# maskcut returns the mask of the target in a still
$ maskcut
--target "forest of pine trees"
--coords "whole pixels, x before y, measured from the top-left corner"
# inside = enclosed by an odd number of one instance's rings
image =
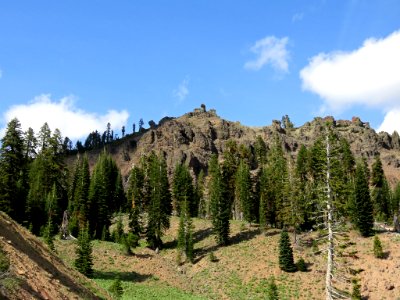
[[[120,212],[129,214],[129,232],[131,240],[146,239],[150,248],[159,249],[163,247],[163,235],[170,225],[170,215],[180,215],[180,227],[177,239],[180,253],[185,255],[188,261],[193,261],[193,228],[191,218],[198,217],[210,219],[217,244],[223,246],[229,244],[231,219],[241,220],[250,224],[258,224],[263,231],[269,228],[292,228],[294,233],[326,225],[333,220],[352,222],[362,236],[372,236],[374,220],[390,221],[398,212],[400,197],[400,185],[391,190],[384,174],[380,157],[376,156],[371,171],[364,160],[356,160],[347,141],[339,136],[328,125],[326,132],[310,146],[300,145],[296,158],[285,151],[279,135],[275,135],[269,147],[259,135],[252,146],[239,145],[233,140],[227,141],[223,153],[211,155],[208,167],[197,174],[185,164],[177,164],[170,175],[164,156],[152,152],[142,156],[140,163],[133,167],[128,178],[124,180],[116,163],[106,150],[100,152],[96,162],[90,171],[87,154],[77,154],[74,166],[69,169],[65,163],[67,148],[59,130],[52,131],[46,123],[36,135],[31,128],[24,133],[18,120],[14,119],[9,124],[1,142],[0,155],[0,209],[28,228],[36,235],[43,235],[51,244],[51,236],[57,233],[64,211],[68,211],[70,233],[79,238],[80,254],[91,249],[86,239],[111,240],[109,229],[113,218]],[[287,264],[285,254],[291,246],[283,235],[281,249],[282,263]],[[86,148],[96,147],[103,143],[97,134],[93,134]],[[77,262],[79,268],[85,268],[85,273],[90,274],[90,265],[82,267],[82,262]],[[111,133],[108,125],[104,140],[110,142]],[[294,266],[291,260],[285,268],[292,271]],[[325,219],[328,214],[332,220]]]

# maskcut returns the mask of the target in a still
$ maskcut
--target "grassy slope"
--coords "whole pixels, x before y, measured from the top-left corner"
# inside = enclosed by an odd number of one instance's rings
[[[324,253],[315,255],[311,247],[294,247],[295,261],[301,256],[309,263],[309,272],[304,273],[298,272],[290,274],[280,271],[277,261],[279,230],[270,230],[265,234],[260,234],[256,228],[249,229],[240,222],[232,222],[231,231],[231,245],[223,248],[216,247],[212,234],[209,221],[197,219],[193,222],[195,226],[196,254],[195,265],[188,264],[178,267],[175,262],[176,254],[175,248],[178,219],[172,217],[172,226],[164,238],[166,247],[158,254],[146,248],[144,243],[134,251],[135,256],[124,256],[119,245],[107,242],[94,241],[94,252],[96,273],[95,278],[96,283],[107,289],[117,276],[122,280],[125,292],[124,299],[265,299],[268,277],[274,276],[278,285],[281,299],[324,299],[324,269],[325,260]],[[383,260],[375,259],[372,253],[372,238],[363,239],[351,231],[348,248],[340,249],[343,255],[337,259],[343,266],[357,270],[364,270],[358,276],[362,278],[362,294],[370,299],[395,299],[400,293],[400,286],[396,286],[400,271],[400,237],[392,232],[379,234],[388,258]],[[74,242],[59,241],[55,244],[61,256],[68,264],[73,264]],[[210,262],[208,256],[212,250],[219,262]],[[394,289],[387,288],[392,284]],[[315,237],[315,233],[307,237]],[[347,286],[348,291],[352,287]]]

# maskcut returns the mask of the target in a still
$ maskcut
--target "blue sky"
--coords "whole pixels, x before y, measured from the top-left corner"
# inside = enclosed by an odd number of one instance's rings
[[[343,1],[337,0],[313,1],[124,1],[0,1],[0,128],[4,128],[11,118],[18,117],[25,129],[30,126],[36,130],[47,120],[52,129],[59,128],[63,134],[83,141],[89,132],[95,130],[103,131],[109,121],[117,133],[124,124],[128,132],[139,119],[159,121],[164,116],[179,116],[204,103],[226,119],[253,126],[269,125],[272,119],[279,119],[287,113],[297,127],[317,116],[332,115],[339,119],[350,119],[355,114],[378,130],[400,130],[400,2],[396,0]]]

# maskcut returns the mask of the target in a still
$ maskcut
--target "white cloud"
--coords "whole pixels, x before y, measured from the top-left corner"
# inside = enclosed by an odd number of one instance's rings
[[[400,31],[396,31],[384,39],[367,39],[360,48],[350,52],[334,52],[326,54],[322,53],[312,58],[307,66],[301,70],[300,75],[303,89],[316,93],[324,100],[327,107],[335,110],[339,110],[357,104],[379,107],[387,110],[397,105],[400,101]]]
[[[104,131],[108,122],[110,122],[112,128],[119,130],[122,126],[126,124],[129,115],[126,110],[119,111],[113,110],[109,110],[106,114],[102,115],[86,112],[78,108],[74,104],[75,100],[73,96],[65,97],[59,100],[52,100],[50,95],[44,94],[36,97],[27,104],[15,105],[9,108],[3,115],[3,121],[5,125],[12,119],[16,117],[21,123],[22,128],[25,132],[31,126],[36,134],[46,121],[53,132],[57,127],[64,137],[67,136],[73,140],[86,138],[89,133],[95,130],[100,132]],[[5,128],[0,131],[3,137]]]
[[[391,134],[396,130],[399,134],[400,132],[400,108],[394,108],[389,111],[386,114],[382,123],[377,130],[378,132],[383,131],[385,131]]]
[[[304,16],[304,13],[295,13],[292,17],[292,21],[293,23],[298,22],[302,20],[303,20]]]
[[[190,79],[186,78],[179,84],[178,88],[173,91],[173,95],[180,101],[178,102],[182,102],[185,100],[189,93],[188,84],[189,86],[189,80]]]
[[[244,68],[251,70],[259,70],[266,65],[270,64],[276,71],[284,72],[288,72],[288,67],[289,53],[286,47],[289,41],[288,37],[280,38],[273,36],[268,36],[264,38],[257,41],[250,49],[253,53],[257,55],[256,59],[245,63]]]

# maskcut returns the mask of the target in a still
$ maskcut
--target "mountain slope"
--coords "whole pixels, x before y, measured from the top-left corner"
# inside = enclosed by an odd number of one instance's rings
[[[0,243],[1,247],[10,261],[9,278],[13,278],[13,288],[0,289],[0,298],[11,299],[101,299],[85,286],[91,286],[98,290],[104,300],[108,298],[107,293],[103,292],[98,288],[92,282],[76,271],[66,266],[57,256],[50,252],[47,246],[41,241],[27,230],[19,225],[4,213],[0,211]]]
[[[211,153],[220,153],[224,150],[226,142],[231,139],[248,146],[253,146],[257,136],[261,136],[267,144],[270,144],[275,134],[280,136],[287,152],[294,156],[302,144],[308,146],[312,144],[318,137],[324,134],[323,125],[328,120],[335,125],[337,132],[348,140],[356,157],[366,157],[371,165],[375,155],[380,154],[386,176],[392,185],[400,179],[400,138],[396,132],[391,135],[384,132],[377,134],[368,124],[355,117],[350,121],[346,120],[334,120],[333,117],[317,118],[299,127],[287,129],[282,128],[280,121],[273,120],[271,125],[262,127],[249,127],[236,122],[227,121],[219,117],[214,110],[206,111],[204,107],[188,113],[178,118],[163,118],[159,124],[141,132],[128,135],[124,138],[107,145],[108,150],[113,156],[121,170],[123,176],[127,179],[132,166],[139,163],[141,156],[150,152],[162,153],[166,158],[169,169],[172,170],[178,162],[186,162],[196,173],[201,169],[206,169]],[[88,152],[90,164],[93,166],[101,149]],[[75,160],[75,156],[71,156],[67,159],[70,164]]]

